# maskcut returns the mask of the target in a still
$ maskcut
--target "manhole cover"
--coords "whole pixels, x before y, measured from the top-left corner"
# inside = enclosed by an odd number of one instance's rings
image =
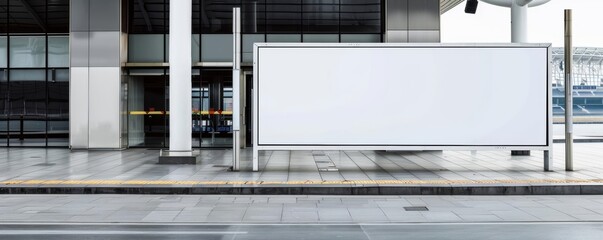
[[[403,208],[407,211],[429,211],[427,207],[425,206],[412,206],[410,207],[405,207]]]
[[[34,166],[53,166],[57,164],[54,163],[42,163],[33,165]]]

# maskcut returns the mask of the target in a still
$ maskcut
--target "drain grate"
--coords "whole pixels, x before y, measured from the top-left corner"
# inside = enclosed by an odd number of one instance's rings
[[[31,166],[53,166],[57,164],[55,163],[42,163],[33,165]]]
[[[429,211],[429,209],[425,206],[413,206],[409,207],[404,207],[405,211]]]
[[[182,198],[183,197],[175,196],[166,196],[164,197],[160,197],[159,200],[163,202],[180,202]]]
[[[316,163],[331,163],[331,161],[327,160],[315,160]]]
[[[319,171],[324,172],[335,172],[339,170],[336,168],[319,168]]]
[[[316,156],[326,156],[326,154],[322,153],[314,153],[311,155]]]

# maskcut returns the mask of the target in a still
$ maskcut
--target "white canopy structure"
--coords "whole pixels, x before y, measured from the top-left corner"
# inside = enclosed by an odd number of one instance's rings
[[[528,20],[528,16],[527,11],[529,7],[535,7],[549,2],[551,0],[480,0],[493,5],[511,8],[511,26],[512,38],[511,42],[516,43],[526,43],[528,37],[527,30]]]

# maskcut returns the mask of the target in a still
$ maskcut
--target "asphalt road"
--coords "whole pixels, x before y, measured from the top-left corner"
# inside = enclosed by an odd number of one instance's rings
[[[5,223],[0,225],[0,239],[4,240],[21,239],[41,239],[50,240],[55,239],[68,240],[73,239],[134,240],[143,239],[147,240],[156,239],[262,239],[343,239],[347,240],[364,239],[376,240],[385,239],[416,239],[420,240],[435,239],[494,240],[502,239],[559,240],[598,240],[603,238],[603,222],[550,223],[464,223],[454,224],[450,223],[410,224],[277,224],[261,224],[219,225],[197,224],[186,225],[178,224],[35,224],[28,223],[18,224]]]

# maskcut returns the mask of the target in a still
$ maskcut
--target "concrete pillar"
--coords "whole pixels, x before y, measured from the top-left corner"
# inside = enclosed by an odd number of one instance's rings
[[[192,142],[191,138],[192,132],[192,120],[191,116],[192,104],[191,100],[192,88],[191,78],[192,72],[191,50],[192,20],[192,0],[178,0],[169,2],[170,11],[169,22],[169,50],[170,54],[169,59],[170,69],[169,82],[170,86],[169,91],[169,111],[170,151],[192,151]]]

